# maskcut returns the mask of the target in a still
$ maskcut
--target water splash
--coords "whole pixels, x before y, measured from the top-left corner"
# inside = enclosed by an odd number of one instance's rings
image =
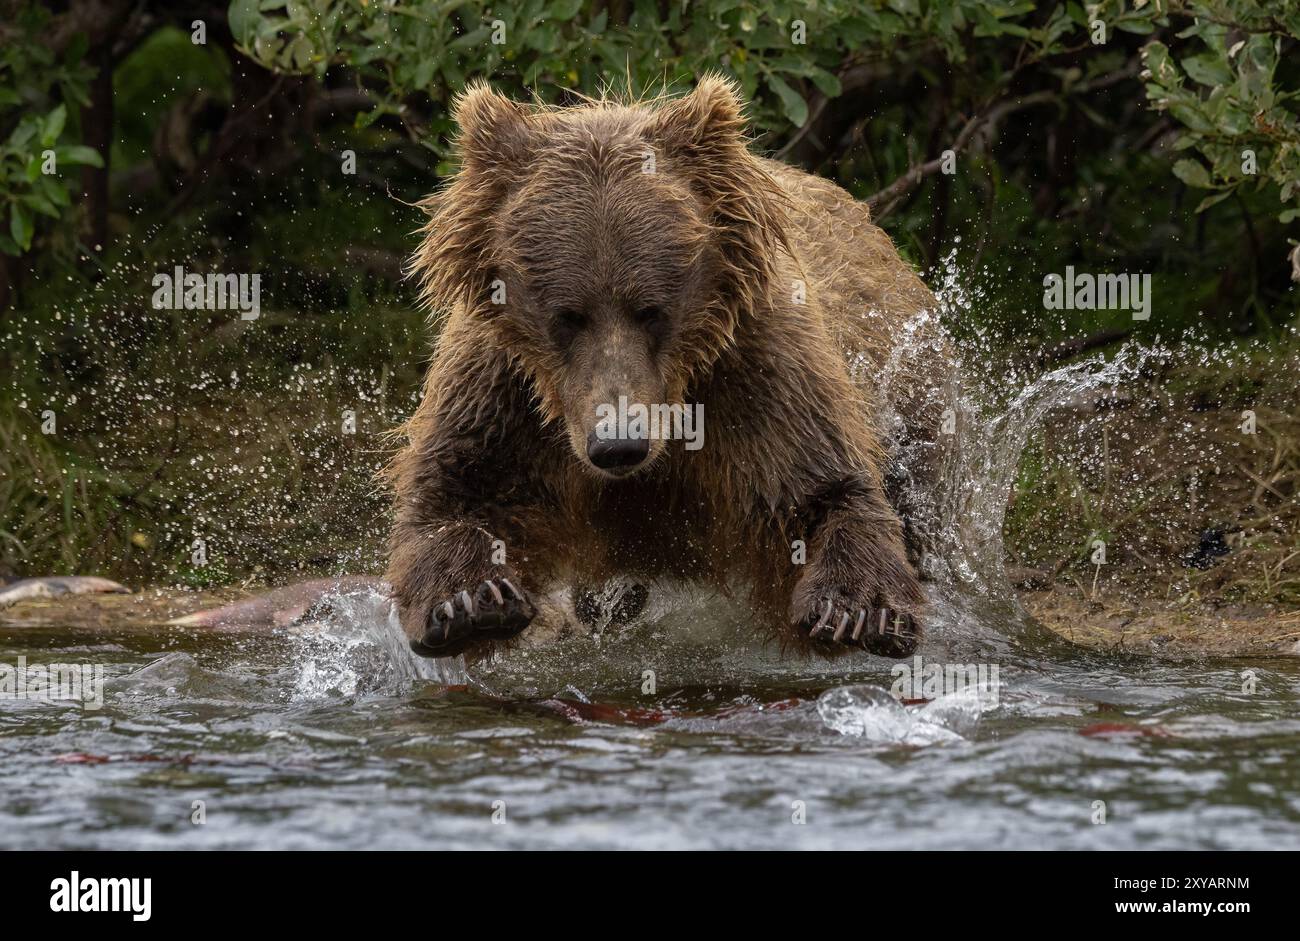
[[[318,608],[325,613],[318,619],[295,630],[295,675],[291,700],[300,702],[338,697],[398,693],[419,682],[432,682],[444,686],[468,683],[463,657],[432,659],[417,657],[410,650],[394,605],[381,587],[363,587],[338,591],[323,598]]]
[[[983,594],[1009,595],[1004,572],[1003,525],[1024,447],[1051,411],[1137,377],[1148,353],[1131,343],[1109,360],[1100,355],[1029,378],[1020,375],[986,335],[978,331],[964,342],[950,342],[943,325],[968,321],[970,312],[987,303],[982,292],[957,263],[955,247],[936,269],[936,307],[911,319],[897,337],[887,362],[876,376],[883,402],[894,409],[882,422],[899,450],[893,474],[900,480],[900,501],[923,537],[921,567],[926,577],[941,586],[956,584]],[[937,346],[945,361],[956,357],[955,369],[945,378],[926,377],[931,383],[925,390],[914,390],[916,364],[930,362]],[[910,439],[898,404],[906,402],[909,411],[939,424],[937,444],[931,442],[935,429],[924,429],[919,441]],[[918,480],[910,469],[934,465],[933,481]]]
[[[983,713],[997,707],[977,689],[972,688],[943,696],[918,708],[908,708],[881,687],[862,685],[836,687],[822,694],[815,707],[826,727],[844,736],[856,738],[870,744],[912,745],[916,746],[960,742],[973,737]]]
[[[1022,454],[1030,438],[1051,411],[1136,376],[1147,354],[1138,347],[1128,345],[1108,361],[1100,356],[1049,371],[1016,393],[1009,403],[996,410],[978,399],[968,383],[955,403],[958,440],[943,471],[936,496],[938,507],[939,558],[949,576],[979,592],[1008,591],[1004,570],[1003,525]]]

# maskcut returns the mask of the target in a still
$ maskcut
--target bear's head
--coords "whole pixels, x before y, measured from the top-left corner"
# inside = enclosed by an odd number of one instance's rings
[[[567,108],[516,104],[482,84],[470,86],[454,103],[460,169],[447,186],[420,204],[431,216],[412,264],[430,307],[481,320],[486,340],[499,345],[530,381],[544,421],[562,426],[577,460],[604,478],[622,477],[649,468],[665,450],[664,438],[612,435],[608,417],[622,406],[693,406],[685,401],[750,319],[766,310],[778,253],[785,244],[780,190],[747,149],[741,101],[729,80],[707,75],[687,97],[627,103],[602,99]]]

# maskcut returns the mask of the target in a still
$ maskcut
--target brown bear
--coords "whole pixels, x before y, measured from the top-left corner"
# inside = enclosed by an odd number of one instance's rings
[[[481,655],[527,628],[540,595],[559,585],[598,585],[614,577],[702,581],[751,604],[757,624],[801,650],[831,653],[857,648],[895,657],[910,655],[921,638],[924,596],[899,516],[922,486],[890,486],[886,476],[907,450],[910,478],[926,477],[936,465],[941,385],[952,370],[931,294],[859,203],[836,185],[749,152],[739,94],[727,79],[706,75],[686,97],[648,101],[587,100],[575,108],[517,104],[481,84],[466,89],[454,106],[460,167],[447,186],[420,204],[430,216],[411,266],[431,310],[446,314],[419,408],[403,429],[407,442],[387,471],[396,496],[388,577],[411,648],[425,656]],[[695,447],[635,420],[609,423],[613,407],[682,405],[702,422]]]

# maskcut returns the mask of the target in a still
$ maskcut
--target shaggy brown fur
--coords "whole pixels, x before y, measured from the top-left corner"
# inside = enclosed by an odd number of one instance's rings
[[[481,652],[521,631],[533,613],[528,598],[559,584],[598,584],[614,576],[703,580],[727,592],[744,585],[761,624],[798,646],[830,652],[854,646],[893,656],[909,655],[920,636],[923,597],[882,472],[902,445],[915,451],[912,472],[931,473],[940,399],[932,393],[950,372],[944,339],[929,314],[934,299],[859,203],[831,183],[749,153],[738,94],[727,80],[708,75],[688,97],[651,102],[594,101],[568,109],[518,105],[478,84],[455,103],[462,167],[447,187],[422,203],[430,218],[412,265],[431,309],[447,313],[419,409],[405,428],[408,444],[389,469],[397,500],[388,574],[412,648],[427,655]],[[588,445],[599,403],[616,403],[622,394],[631,402],[704,404],[704,447],[690,452],[678,441],[651,441],[648,458],[628,472],[595,466]],[[891,406],[904,417],[902,429],[885,425]],[[900,356],[898,339],[915,332]]]

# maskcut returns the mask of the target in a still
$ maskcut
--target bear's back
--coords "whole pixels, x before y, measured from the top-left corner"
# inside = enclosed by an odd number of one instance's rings
[[[845,348],[846,355],[865,354],[873,366],[880,367],[892,351],[895,337],[921,312],[934,310],[934,296],[894,246],[888,235],[871,221],[869,208],[834,183],[770,159],[761,162],[788,198],[789,240],[811,291],[815,287],[818,301],[836,338]]]

